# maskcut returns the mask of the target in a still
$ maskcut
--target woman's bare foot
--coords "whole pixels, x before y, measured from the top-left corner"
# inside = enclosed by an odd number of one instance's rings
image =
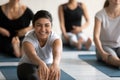
[[[117,66],[115,67],[120,67],[120,59],[115,57],[111,55],[108,55],[106,63],[108,63],[110,65]]]
[[[77,44],[75,45],[77,45],[77,49],[80,50],[82,49],[82,46],[83,40],[84,39],[80,38]]]
[[[80,43],[77,47],[78,50],[81,50],[82,49],[82,45]]]
[[[15,56],[17,57],[21,57],[20,48],[20,42],[18,37],[13,37],[12,42],[12,44]]]
[[[85,44],[86,49],[89,50],[92,44],[92,41],[89,37],[87,41]]]

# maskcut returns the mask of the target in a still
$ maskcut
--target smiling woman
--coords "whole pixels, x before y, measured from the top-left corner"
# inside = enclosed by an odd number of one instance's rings
[[[52,29],[52,18],[51,15],[46,13],[46,15],[41,15],[41,14],[36,15],[35,18],[33,19],[33,25],[35,29],[35,32],[37,36],[39,41],[40,41],[40,45],[45,46],[43,44],[45,44],[47,40],[48,35],[49,36],[49,34],[51,33],[51,29]],[[37,18],[38,20],[36,21]],[[43,12],[44,13],[44,11]],[[42,13],[42,12],[41,13]],[[47,16],[46,16],[47,15]],[[38,18],[39,18],[39,19]],[[36,22],[35,21],[36,21]],[[34,23],[35,22],[35,23]]]
[[[34,15],[33,22],[33,26],[34,30],[33,30],[27,34],[23,41],[23,50],[24,54],[20,61],[17,69],[18,77],[21,80],[53,80],[60,80],[60,70],[59,65],[61,57],[62,49],[62,42],[59,36],[52,31],[52,17],[50,13],[48,11],[44,10],[40,10]]]

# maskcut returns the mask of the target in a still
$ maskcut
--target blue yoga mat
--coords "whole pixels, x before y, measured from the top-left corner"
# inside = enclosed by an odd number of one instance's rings
[[[21,59],[19,58],[13,57],[6,55],[0,53],[0,62],[17,62]]]
[[[86,50],[84,46],[83,46],[81,50],[79,50],[76,48],[71,46],[65,45],[63,45],[63,51],[95,51],[95,47],[96,46],[92,45],[89,50]]]
[[[99,70],[110,77],[120,77],[120,69],[116,67],[111,66],[99,61],[98,62],[95,55],[79,55],[79,58],[85,61],[89,64],[93,66],[97,69]]]
[[[3,66],[5,67],[0,67],[0,71],[2,72],[6,79],[7,80],[18,80],[17,76],[17,72],[16,68],[18,67],[15,66]],[[68,74],[62,70],[61,71],[61,79],[59,80],[76,80]]]

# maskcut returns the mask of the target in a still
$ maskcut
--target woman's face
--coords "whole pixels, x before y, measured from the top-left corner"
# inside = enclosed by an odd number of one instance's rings
[[[49,35],[51,32],[52,28],[51,27],[51,23],[49,19],[45,18],[41,18],[37,20],[36,19],[34,26],[35,32],[38,38],[41,39],[47,39]]]

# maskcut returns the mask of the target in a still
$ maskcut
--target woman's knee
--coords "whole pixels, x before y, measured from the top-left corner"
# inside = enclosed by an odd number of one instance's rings
[[[38,78],[37,71],[37,67],[35,65],[29,64],[22,64],[18,66],[17,71],[18,78],[21,80],[40,80]]]
[[[103,46],[104,51],[105,51],[109,54],[113,56],[117,56],[117,55],[114,49],[107,46]]]

